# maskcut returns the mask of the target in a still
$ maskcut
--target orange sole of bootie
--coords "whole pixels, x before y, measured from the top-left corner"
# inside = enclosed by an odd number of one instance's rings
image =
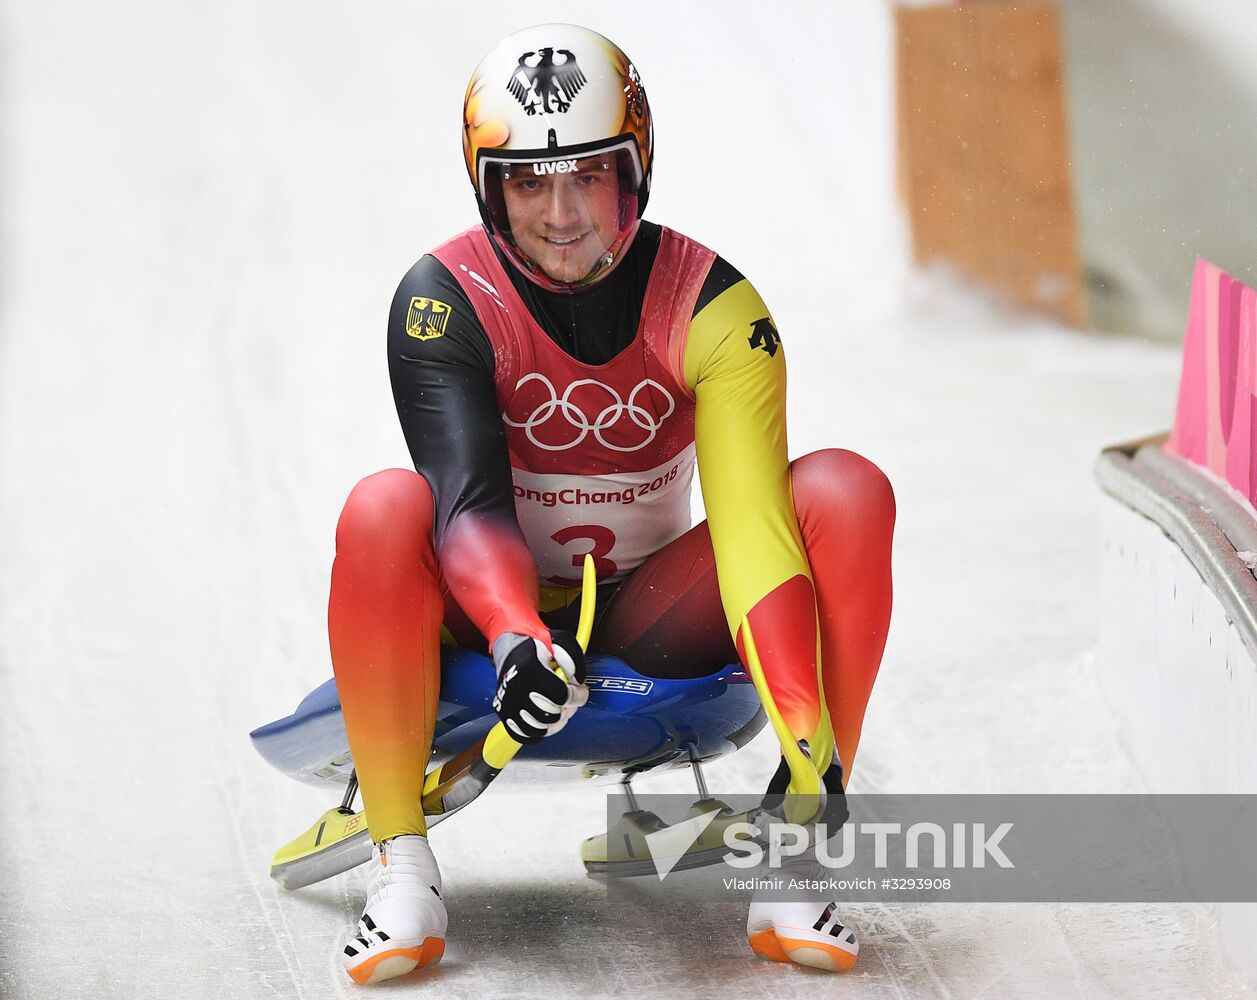
[[[445,939],[436,937],[428,937],[420,947],[400,948],[373,955],[347,971],[352,980],[360,986],[375,983],[410,973],[416,969],[436,965],[444,954]]]
[[[769,928],[748,936],[748,940],[753,952],[763,958],[779,962],[797,964],[832,972],[849,971],[856,963],[859,956],[837,946],[806,940],[780,938],[774,929]]]

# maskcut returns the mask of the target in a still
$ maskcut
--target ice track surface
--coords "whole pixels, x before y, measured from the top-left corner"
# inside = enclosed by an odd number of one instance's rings
[[[359,476],[408,461],[389,398],[381,334],[394,283],[417,255],[477,218],[458,152],[458,117],[464,81],[483,48],[522,22],[503,9],[433,12],[429,5],[380,3],[357,8],[235,2],[196,8],[135,0],[99,6],[55,2],[5,7],[0,38],[0,247],[0,775],[0,994],[7,998],[315,998],[358,995],[333,958],[359,913],[362,878],[352,874],[291,894],[266,878],[270,853],[332,803],[270,771],[249,749],[247,730],[284,712],[330,672],[323,621],[336,516]],[[754,280],[774,311],[791,361],[791,452],[841,445],[867,454],[888,471],[899,497],[896,617],[854,784],[861,791],[1140,791],[1094,680],[1097,494],[1089,471],[1098,447],[1168,426],[1177,379],[1177,350],[1076,335],[1004,312],[942,274],[910,276],[893,195],[889,12],[868,0],[840,14],[799,5],[768,22],[760,5],[635,3],[631,12],[571,4],[533,5],[529,19],[583,20],[617,39],[638,61],[657,113],[657,183],[649,215],[716,247]],[[743,937],[744,908],[611,909],[579,867],[577,844],[604,820],[597,788],[537,793],[499,789],[433,834],[450,908],[450,949],[438,971],[388,986],[400,994],[460,997],[842,995],[846,997],[1244,996],[1246,986],[1222,959],[1208,910],[1184,906],[849,906],[862,941],[858,971],[838,981],[752,959]],[[714,791],[761,788],[776,758],[770,734],[708,773]],[[734,141],[748,152],[740,163],[709,156]],[[809,103],[818,92],[836,95],[819,116]],[[681,775],[642,788],[686,788]],[[803,149],[825,169],[804,170]]]

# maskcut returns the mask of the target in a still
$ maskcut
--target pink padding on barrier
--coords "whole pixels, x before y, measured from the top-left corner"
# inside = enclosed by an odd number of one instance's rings
[[[1257,352],[1257,293],[1203,259],[1196,260],[1175,423],[1166,450],[1212,471],[1257,505]]]

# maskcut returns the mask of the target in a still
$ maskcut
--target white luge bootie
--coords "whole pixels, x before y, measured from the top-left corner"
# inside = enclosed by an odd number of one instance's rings
[[[446,908],[440,896],[441,876],[426,836],[404,835],[387,840],[374,848],[367,900],[355,935],[343,949],[342,961],[349,976],[360,985],[378,982],[406,974],[414,969],[437,964],[444,953],[447,918]]]
[[[794,882],[799,887],[785,890],[788,898],[782,898],[782,890],[758,889],[749,908],[746,929],[748,942],[756,955],[779,962],[789,962],[833,972],[850,970],[858,960],[859,946],[855,933],[845,925],[837,913],[837,906],[822,887],[833,873],[809,853],[785,860],[773,874],[788,887]],[[835,760],[822,777],[826,800],[821,819],[831,836],[836,835],[848,818],[840,764]],[[789,771],[784,759],[770,785],[764,801],[766,807],[779,806],[788,784]]]
[[[827,971],[846,971],[854,966],[858,958],[859,944],[854,932],[843,924],[834,902],[826,900],[818,891],[813,898],[784,901],[772,901],[754,898],[749,909],[746,930],[748,941],[755,954],[774,961],[791,962]],[[778,874],[787,877],[823,879],[828,872],[802,871],[789,872],[783,867]]]

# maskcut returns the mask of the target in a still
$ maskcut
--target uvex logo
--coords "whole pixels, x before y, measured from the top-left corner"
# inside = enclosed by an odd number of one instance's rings
[[[573,173],[578,172],[577,163],[575,159],[564,160],[538,163],[533,163],[533,172],[537,175],[541,175],[559,173]]]

